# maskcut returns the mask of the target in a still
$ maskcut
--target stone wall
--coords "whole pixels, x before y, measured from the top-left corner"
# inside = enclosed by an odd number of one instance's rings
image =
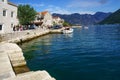
[[[12,33],[5,34],[1,34],[2,40],[4,42],[17,43],[22,42],[26,42],[24,41],[30,40],[34,38],[38,37],[42,35],[47,34],[49,33],[49,29],[43,28],[38,28],[34,30],[17,31]]]

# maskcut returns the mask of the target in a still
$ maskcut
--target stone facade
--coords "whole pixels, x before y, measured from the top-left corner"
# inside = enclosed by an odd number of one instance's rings
[[[0,0],[0,33],[11,33],[13,30],[13,26],[18,24],[17,13],[17,6],[12,3],[11,3],[6,0]]]
[[[62,26],[64,22],[64,20],[57,16],[53,16],[53,24],[56,25],[61,25]]]
[[[38,12],[35,19],[34,23],[38,25],[39,26],[43,26],[47,27],[48,26],[52,26],[53,24],[52,15],[47,11],[43,11],[45,12]]]

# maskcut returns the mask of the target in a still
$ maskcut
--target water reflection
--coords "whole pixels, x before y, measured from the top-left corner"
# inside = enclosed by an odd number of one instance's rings
[[[110,26],[93,26],[88,29],[81,28],[83,29],[74,29],[76,30],[72,33],[74,34],[53,34],[41,37],[29,43],[29,42],[25,45],[23,49],[25,53],[24,55],[25,55],[27,62],[28,67],[32,70],[46,70],[54,77],[58,80],[103,80],[120,80],[119,73],[120,75],[120,67],[119,69],[120,63],[120,34],[119,29],[120,31],[120,26],[118,27],[114,26],[108,27]]]
[[[71,34],[62,34],[67,38],[72,38],[73,37],[73,33],[69,33]]]
[[[50,46],[52,45],[51,40],[52,37],[49,35],[45,35],[47,36],[44,36],[40,38],[35,39],[25,43],[22,45],[19,46],[23,49],[23,51],[25,54],[24,55],[27,61],[28,60],[35,58],[34,57],[46,54],[48,54],[50,50]]]

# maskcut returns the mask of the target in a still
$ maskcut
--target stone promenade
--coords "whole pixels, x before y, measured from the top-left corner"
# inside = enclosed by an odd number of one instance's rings
[[[25,73],[19,74],[15,74],[14,67],[17,67],[26,65],[26,62],[24,57],[23,54],[22,49],[15,43],[18,43],[22,41],[24,42],[25,41],[29,40],[33,38],[38,37],[45,34],[49,33],[50,31],[46,29],[45,30],[41,29],[43,30],[37,29],[39,30],[31,30],[23,32],[19,32],[18,34],[15,34],[16,32],[13,33],[13,36],[7,35],[9,36],[3,36],[4,38],[2,39],[4,39],[0,44],[0,80],[56,80],[50,76],[48,72],[44,70],[40,71],[30,71]]]

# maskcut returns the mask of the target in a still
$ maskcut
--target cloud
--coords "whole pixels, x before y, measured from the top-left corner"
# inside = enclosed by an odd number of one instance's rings
[[[67,14],[71,14],[71,12],[66,9],[61,8],[57,6],[49,5],[47,9],[45,10],[52,12],[50,13],[54,13]]]
[[[31,4],[32,6],[37,7],[41,7],[45,6],[45,5],[41,3],[42,4]]]
[[[45,6],[43,3],[38,4],[40,3],[18,3],[18,6],[20,4],[24,5],[28,4],[34,7],[39,7],[37,8]]]
[[[95,12],[91,11],[80,11],[79,14],[95,14]]]
[[[100,6],[107,3],[109,1],[107,0],[75,0],[71,2],[66,6],[70,8],[72,7],[75,8],[73,7],[77,8],[75,7],[82,8],[87,8]]]
[[[100,2],[99,0],[100,4],[104,4],[108,3],[108,0],[100,0]]]
[[[71,14],[75,13],[84,14],[95,14],[95,12],[91,11],[78,11],[80,12],[76,11],[69,11],[71,10],[61,8],[57,6],[49,5],[47,9],[46,10],[52,13],[67,14]]]

